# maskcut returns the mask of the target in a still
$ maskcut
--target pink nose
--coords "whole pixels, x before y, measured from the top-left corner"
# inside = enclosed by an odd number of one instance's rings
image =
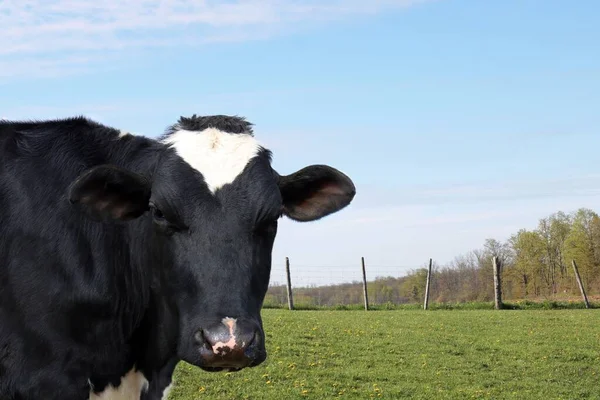
[[[218,371],[227,368],[237,370],[262,363],[266,357],[264,346],[258,327],[251,323],[230,318],[224,318],[220,324],[199,330],[196,334],[195,338],[200,348],[200,353],[202,360],[202,367],[207,370],[212,371]]]

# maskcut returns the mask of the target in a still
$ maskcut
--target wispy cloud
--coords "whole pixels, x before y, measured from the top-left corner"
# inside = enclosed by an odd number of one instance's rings
[[[0,66],[1,76],[29,74],[53,75],[74,72],[96,60],[102,52],[117,52],[125,49],[200,45],[204,43],[264,39],[284,32],[303,28],[313,23],[333,20],[353,15],[362,15],[382,12],[386,10],[411,6],[428,0],[308,0],[301,1],[285,0],[238,0],[226,1],[204,0],[107,0],[102,2],[94,0],[5,0],[0,3]],[[42,67],[34,69],[33,57],[42,57]],[[32,57],[31,61],[22,57]]]
[[[110,60],[115,58],[106,55],[102,56],[98,54],[61,54],[40,55],[36,56],[31,54],[25,57],[4,57],[0,55],[0,82],[7,82],[14,78],[21,77],[58,78],[58,77],[74,75],[89,71],[90,65],[102,65],[104,70],[117,68],[120,64],[116,63],[111,65]]]

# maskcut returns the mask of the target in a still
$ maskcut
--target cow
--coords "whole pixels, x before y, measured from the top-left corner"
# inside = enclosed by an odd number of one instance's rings
[[[310,165],[284,176],[271,167],[271,152],[256,140],[252,124],[243,117],[224,115],[182,117],[155,138],[127,133],[82,116],[38,121],[0,121],[0,399],[7,400],[161,399],[167,394],[176,364],[182,360],[209,372],[242,370],[260,365],[267,358],[261,311],[270,278],[273,246],[280,217],[299,222],[317,221],[348,206],[356,195],[355,185],[347,175],[328,165]]]

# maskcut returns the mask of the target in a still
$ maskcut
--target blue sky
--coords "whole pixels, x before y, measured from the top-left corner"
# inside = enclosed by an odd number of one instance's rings
[[[250,1],[134,0],[124,3],[107,0],[100,6],[94,1],[12,0],[0,2],[0,117],[37,119],[82,114],[135,133],[154,137],[181,115],[222,113],[243,115],[256,124],[256,137],[274,151],[274,166],[283,174],[313,163],[325,163],[343,170],[356,181],[358,193],[353,205],[336,215],[307,225],[283,221],[274,252],[274,281],[282,281],[283,259],[289,255],[297,283],[360,278],[360,256],[366,257],[369,275],[401,275],[426,263],[431,256],[439,265],[483,244],[486,237],[505,239],[520,228],[533,228],[542,217],[559,210],[570,211],[583,207],[598,209],[600,198],[600,171],[597,163],[600,146],[600,55],[598,47],[600,3],[591,0],[567,1],[502,0],[498,1],[434,0],[309,1],[273,0]]]

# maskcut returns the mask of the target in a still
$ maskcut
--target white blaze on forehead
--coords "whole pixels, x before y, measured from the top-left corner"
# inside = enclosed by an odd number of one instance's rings
[[[209,190],[213,193],[224,185],[232,182],[239,176],[251,159],[257,155],[261,147],[255,138],[249,134],[232,134],[213,128],[209,128],[201,131],[178,130],[165,139],[164,143],[170,145],[183,160],[202,174]]]
[[[121,383],[116,389],[111,385],[107,386],[101,393],[97,394],[93,392],[93,390],[90,391],[89,400],[139,400],[143,391],[147,390],[148,386],[148,382],[144,375],[140,372],[132,369],[121,379]]]

